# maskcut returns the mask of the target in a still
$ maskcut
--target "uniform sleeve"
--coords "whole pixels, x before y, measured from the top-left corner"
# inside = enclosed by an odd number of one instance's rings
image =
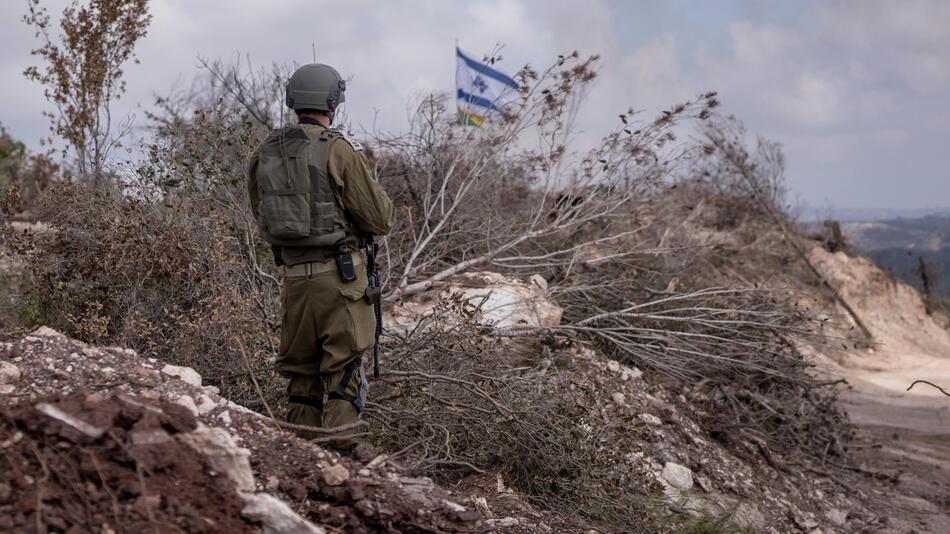
[[[257,150],[255,149],[249,155],[246,169],[247,175],[247,185],[250,204],[253,213],[256,220],[258,216],[257,212],[259,201],[258,194],[257,171],[259,159]]]
[[[392,202],[385,191],[376,180],[367,160],[361,151],[355,150],[345,139],[336,139],[331,146],[329,165],[329,171],[336,183],[342,204],[362,230],[374,235],[387,235],[395,222],[395,212]]]

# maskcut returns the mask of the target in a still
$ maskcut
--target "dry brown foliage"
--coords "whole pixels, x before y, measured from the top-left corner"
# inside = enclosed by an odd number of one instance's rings
[[[110,153],[119,146],[120,138],[129,131],[130,124],[126,121],[115,131],[110,104],[124,92],[123,65],[134,58],[133,52],[136,42],[144,36],[151,19],[148,9],[148,0],[93,0],[88,3],[73,1],[63,10],[59,23],[60,34],[53,36],[53,20],[39,0],[30,0],[23,21],[34,29],[41,43],[32,53],[43,61],[46,65],[29,67],[23,73],[30,79],[43,85],[45,98],[55,106],[55,112],[44,112],[51,121],[51,134],[70,145],[74,153],[77,176],[99,182],[105,180],[104,169]]]
[[[245,350],[256,356],[258,379],[267,382],[274,375],[264,366],[274,341],[274,326],[263,321],[248,284],[240,245],[230,232],[228,221],[213,210],[152,202],[108,193],[89,185],[66,182],[48,189],[36,213],[55,230],[51,233],[18,235],[12,242],[30,270],[29,294],[39,297],[36,315],[49,325],[90,343],[125,346],[147,355],[200,369],[207,382],[235,398],[259,407],[239,351]]]
[[[375,385],[368,415],[377,432],[377,445],[391,453],[390,459],[408,469],[452,483],[471,473],[499,473],[504,481],[546,508],[568,517],[579,517],[618,532],[646,532],[660,520],[658,488],[650,477],[624,465],[624,456],[639,450],[636,427],[626,418],[602,414],[602,407],[609,403],[609,390],[598,385],[597,378],[581,377],[568,358],[553,357],[554,352],[565,350],[564,340],[524,338],[506,341],[480,322],[478,307],[458,299],[448,299],[405,336],[399,336],[386,347],[385,371]]]

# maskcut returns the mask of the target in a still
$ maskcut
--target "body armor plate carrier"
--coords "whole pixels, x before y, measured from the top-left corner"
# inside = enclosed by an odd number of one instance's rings
[[[264,141],[259,150],[259,161],[257,170],[259,199],[257,223],[267,242],[283,247],[311,247],[335,249],[355,239],[354,226],[335,194],[333,180],[328,171],[329,152],[333,140],[342,134],[336,130],[327,129],[316,138],[299,124],[277,130]]]

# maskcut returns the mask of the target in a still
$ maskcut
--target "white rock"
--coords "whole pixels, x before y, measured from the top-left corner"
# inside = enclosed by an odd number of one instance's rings
[[[223,410],[218,416],[218,417],[222,422],[226,424],[230,424],[232,420],[230,414],[227,410]]]
[[[607,363],[607,369],[611,372],[617,372],[619,371],[621,366],[619,362],[615,360],[608,360]]]
[[[638,415],[639,419],[648,425],[653,426],[658,426],[662,425],[662,420],[656,416],[652,414],[646,413],[642,413]]]
[[[217,405],[208,395],[202,394],[198,396],[197,405],[197,410],[200,415],[205,415],[217,408]]]
[[[619,406],[623,406],[626,401],[624,393],[616,392],[611,395],[612,402]]]
[[[61,410],[54,406],[46,403],[42,403],[36,406],[38,411],[69,426],[86,435],[93,438],[99,438],[105,431],[105,429],[97,427]]]
[[[692,472],[689,468],[673,462],[667,462],[664,467],[662,473],[663,478],[673,487],[682,490],[688,490],[692,488],[693,484],[693,477]]]
[[[171,441],[173,437],[163,430],[134,430],[129,434],[131,440],[134,445],[138,445],[145,446],[161,444]]]
[[[180,434],[175,437],[180,440],[198,452],[206,456],[212,469],[223,474],[233,481],[238,491],[253,491],[255,487],[253,472],[249,463],[250,451],[237,446],[232,436],[225,430],[221,428],[210,428],[200,424],[198,429],[192,432]]]
[[[621,381],[628,381],[632,379],[636,379],[640,378],[643,374],[641,370],[635,367],[631,368],[626,366],[621,373]]]
[[[490,507],[485,497],[475,497],[471,500],[477,509],[486,514],[490,514]]]
[[[331,486],[337,486],[347,481],[350,477],[349,469],[340,464],[336,464],[331,466],[327,467],[322,470],[322,475],[325,482]]]
[[[266,493],[242,494],[244,505],[241,512],[242,517],[254,522],[260,523],[263,534],[323,534],[324,530],[304,519],[293,511],[286,503]]]
[[[14,384],[18,383],[21,377],[21,372],[18,366],[8,362],[0,362],[0,384]]]
[[[30,334],[31,336],[40,337],[57,338],[62,339],[66,339],[66,336],[59,332],[53,329],[46,326],[41,326]]]
[[[431,314],[442,299],[456,299],[479,308],[483,322],[501,328],[524,326],[559,326],[563,310],[549,298],[545,289],[547,283],[533,277],[528,283],[493,272],[474,272],[460,275],[452,279],[447,286],[437,291],[430,291],[393,306],[384,321],[388,328],[401,332],[408,332],[423,318]]]
[[[847,522],[847,512],[836,508],[826,511],[825,515],[831,522],[837,526],[844,526]]]
[[[162,373],[179,379],[189,384],[197,387],[201,387],[202,378],[200,374],[190,367],[178,366],[167,364],[161,369]]]
[[[447,508],[457,513],[465,512],[466,508],[460,504],[444,499],[443,498],[442,504]]]
[[[0,384],[0,395],[9,395],[16,391],[16,386],[12,384]]]
[[[199,414],[199,410],[193,398],[187,395],[182,395],[172,399],[172,402],[181,406],[188,410],[192,415],[197,417]]]
[[[545,278],[538,274],[534,274],[529,277],[529,282],[536,286],[542,290],[546,292],[548,288],[548,284]]]

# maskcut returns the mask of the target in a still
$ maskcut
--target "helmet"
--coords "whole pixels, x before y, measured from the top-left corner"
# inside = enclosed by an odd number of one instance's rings
[[[294,110],[309,109],[332,112],[340,104],[344,102],[345,82],[334,68],[328,65],[315,63],[302,66],[295,71],[286,84],[286,105]]]

